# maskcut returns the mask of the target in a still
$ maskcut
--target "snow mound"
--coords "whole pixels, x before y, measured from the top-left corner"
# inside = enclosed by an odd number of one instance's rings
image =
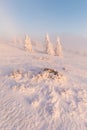
[[[34,91],[37,91],[37,88],[43,88],[43,86],[47,86],[49,87],[53,86],[54,89],[56,85],[57,87],[60,83],[64,85],[65,84],[67,79],[66,76],[65,76],[59,72],[53,69],[49,68],[43,68],[45,69],[38,68],[40,69],[36,71],[36,68],[35,70],[31,70],[27,71],[28,72],[18,69],[12,72],[11,72],[10,76],[10,80],[9,83],[14,85],[10,87],[14,90],[13,91],[20,93],[24,95],[32,95],[36,92]],[[55,99],[56,98],[52,99],[55,100]]]
[[[32,78],[35,79],[39,82],[39,81],[43,80],[47,81],[45,80],[53,80],[58,82],[62,82],[66,81],[66,77],[62,74],[55,70],[50,68],[44,68],[44,69],[40,71],[37,75]]]
[[[26,78],[30,78],[28,79],[32,81],[33,79],[33,81],[36,80],[37,80],[37,82],[44,80],[44,81],[51,80],[51,81],[54,80],[52,81],[62,82],[66,81],[67,77],[66,79],[66,76],[65,76],[61,73],[53,69],[49,68],[46,68],[42,69],[37,72],[35,70],[35,72],[31,70],[31,71],[25,73],[21,70],[20,69],[13,71],[10,75],[10,77],[16,80],[19,80],[23,78],[23,79]]]

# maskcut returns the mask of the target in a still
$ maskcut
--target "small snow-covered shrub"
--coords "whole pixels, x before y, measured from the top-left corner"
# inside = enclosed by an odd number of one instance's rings
[[[54,55],[54,51],[51,41],[50,43],[50,39],[47,33],[46,38],[46,45],[47,43],[46,48],[46,53],[52,55]]]
[[[57,41],[55,51],[55,55],[61,57],[63,56],[62,48],[59,36],[57,39]]]
[[[44,81],[44,82],[48,80],[51,80],[52,82],[52,80],[56,82],[65,82],[66,81],[66,77],[61,73],[53,69],[49,68],[44,68],[44,69],[40,71],[40,72],[33,76],[32,80],[35,81],[39,82]]]
[[[17,80],[18,78],[18,80],[22,78],[23,74],[21,70],[16,70],[12,72],[10,76],[15,79]]]
[[[24,46],[26,50],[29,50],[27,51],[32,52],[33,51],[31,41],[28,35],[26,35],[25,38],[25,46]]]

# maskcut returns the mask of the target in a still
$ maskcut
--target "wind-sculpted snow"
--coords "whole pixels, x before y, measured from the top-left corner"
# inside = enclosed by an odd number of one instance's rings
[[[19,50],[20,54],[19,56],[18,53],[18,49],[14,48],[14,46],[12,50],[12,47],[8,46],[9,50],[11,50],[11,51],[15,51],[12,55],[8,53],[5,48],[5,44],[3,44],[3,47],[5,51],[5,55],[2,50],[2,57],[0,56],[1,65],[0,66],[0,130],[86,130],[87,128],[87,70],[87,64],[86,60],[79,57],[79,59],[78,60],[78,56],[71,59],[72,55],[67,55],[62,60],[55,56],[49,56],[44,54],[38,53],[36,53],[30,54],[21,50]],[[5,59],[6,53],[7,53],[7,59]]]

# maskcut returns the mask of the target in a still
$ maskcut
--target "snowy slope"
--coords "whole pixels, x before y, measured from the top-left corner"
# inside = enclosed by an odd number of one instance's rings
[[[44,53],[41,45],[36,46],[37,49],[32,53],[26,52],[23,48],[16,45],[13,45],[13,43],[7,44],[9,43],[0,43],[0,130],[87,130],[87,57],[68,52],[64,52],[65,57],[64,58],[60,58],[56,56],[51,56]]]

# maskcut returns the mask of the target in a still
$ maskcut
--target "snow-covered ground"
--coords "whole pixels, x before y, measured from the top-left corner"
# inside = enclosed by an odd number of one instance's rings
[[[38,44],[34,45],[34,52],[30,53],[24,50],[22,44],[18,45],[14,43],[6,43],[1,42],[0,45],[0,130],[87,130],[87,55],[79,55],[79,54],[64,50],[64,58],[60,58],[57,56],[53,56],[45,54],[43,50],[44,50],[42,46]]]

